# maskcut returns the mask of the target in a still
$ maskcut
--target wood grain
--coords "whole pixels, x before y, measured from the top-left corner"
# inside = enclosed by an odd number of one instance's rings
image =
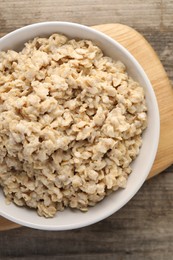
[[[13,229],[18,228],[21,226],[17,224],[6,219],[2,217],[0,217],[0,231],[9,230]]]
[[[148,31],[152,30],[161,31],[173,31],[172,22],[172,0],[147,0],[143,1],[139,0],[105,0],[107,1],[99,0],[59,0],[45,0],[41,1],[37,0],[7,0],[9,1],[0,0],[0,15],[1,35],[27,24],[44,21],[53,21],[57,20],[62,21],[69,21],[76,22],[92,26],[92,25],[110,23],[116,23],[127,24],[135,29]]]
[[[172,164],[173,160],[173,137],[173,91],[171,87],[165,71],[156,54],[149,44],[144,38],[143,36],[133,29],[127,26],[119,24],[107,24],[103,25],[94,26],[94,28],[98,30],[103,32],[119,42],[131,52],[139,62],[142,66],[147,74],[151,82],[155,92],[158,101],[160,113],[161,123],[161,130],[160,141],[158,151],[155,162],[151,171],[148,177],[152,177],[165,169]],[[15,228],[19,225],[14,224],[2,218],[2,222],[0,221],[0,230]]]

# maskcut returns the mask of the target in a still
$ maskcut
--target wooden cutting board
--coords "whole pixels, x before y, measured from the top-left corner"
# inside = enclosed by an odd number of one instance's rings
[[[143,36],[133,29],[125,25],[119,24],[105,24],[92,27],[103,32],[111,37],[116,40],[129,50],[142,66],[149,78],[151,82],[155,92],[159,106],[161,123],[161,128],[160,141],[156,158],[153,166],[148,178],[152,177],[161,172],[173,163],[173,90],[171,86],[165,71],[156,54],[148,42],[144,38]],[[6,230],[18,227],[20,226],[1,217],[0,218],[0,230]]]

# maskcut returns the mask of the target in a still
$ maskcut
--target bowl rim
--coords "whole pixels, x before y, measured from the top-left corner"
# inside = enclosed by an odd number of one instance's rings
[[[145,173],[140,180],[140,183],[134,188],[130,195],[125,198],[120,206],[115,208],[113,207],[111,211],[107,212],[103,212],[102,216],[97,216],[93,219],[89,220],[84,224],[83,223],[78,225],[74,224],[56,226],[42,225],[41,220],[39,225],[34,223],[34,224],[24,220],[18,219],[5,212],[0,210],[0,215],[8,219],[21,225],[36,229],[45,230],[57,231],[58,230],[70,230],[84,227],[98,222],[110,216],[124,206],[137,192],[139,190],[146,179],[150,171],[155,159],[159,143],[160,129],[160,121],[159,110],[157,100],[153,88],[147,75],[142,67],[133,55],[124,47],[118,42],[109,36],[93,28],[77,23],[61,21],[49,21],[45,22],[42,22],[30,24],[15,30],[7,34],[0,39],[0,43],[5,40],[9,38],[19,32],[21,33],[28,29],[32,28],[36,28],[42,26],[50,26],[55,25],[64,27],[69,26],[73,26],[80,29],[84,30],[88,30],[94,33],[98,37],[105,38],[109,42],[110,42],[124,53],[131,61],[134,65],[134,67],[137,67],[148,88],[151,92],[149,94],[152,100],[155,113],[155,119],[156,123],[155,130],[154,147],[151,160],[147,163]]]

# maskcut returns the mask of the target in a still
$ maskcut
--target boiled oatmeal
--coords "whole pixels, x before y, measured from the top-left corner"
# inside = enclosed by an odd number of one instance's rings
[[[67,207],[80,209],[82,211],[87,211],[89,206],[93,206],[100,201],[107,195],[119,188],[125,188],[128,177],[131,172],[131,162],[137,157],[142,141],[142,133],[147,124],[146,104],[143,88],[129,76],[124,65],[119,61],[115,61],[111,58],[104,55],[98,46],[87,40],[70,40],[62,35],[54,34],[47,38],[36,38],[26,43],[22,51],[18,52],[11,50],[0,52],[0,183],[8,203],[13,202],[20,206],[26,206],[36,209],[40,216],[53,217],[57,211],[61,211]]]

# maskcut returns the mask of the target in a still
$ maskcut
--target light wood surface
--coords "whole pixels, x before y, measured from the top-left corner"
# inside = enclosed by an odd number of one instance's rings
[[[173,91],[170,84],[165,71],[156,54],[148,42],[144,38],[143,36],[133,29],[127,26],[120,24],[106,24],[92,27],[105,33],[122,44],[125,47],[132,53],[142,66],[147,74],[151,82],[155,92],[158,101],[160,113],[161,123],[161,130],[160,141],[158,151],[155,162],[151,171],[148,177],[152,177],[157,174],[161,172],[173,163],[173,99]],[[0,230],[6,230],[15,228],[20,226],[3,218],[0,218]]]

